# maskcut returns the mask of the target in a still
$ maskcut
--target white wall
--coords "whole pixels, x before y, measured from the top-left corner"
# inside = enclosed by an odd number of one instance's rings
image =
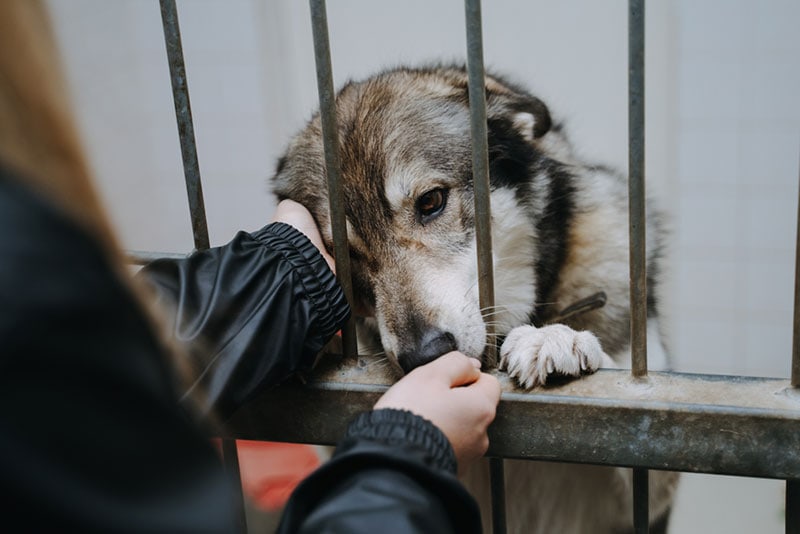
[[[683,371],[787,377],[789,372],[800,131],[800,31],[800,3],[793,0],[678,0],[649,3],[647,10],[647,188],[658,193],[671,216],[673,235],[665,300],[676,367]],[[317,101],[308,4],[300,1],[196,0],[178,2],[188,79],[212,244],[223,244],[239,229],[256,229],[268,220],[273,206],[266,182],[290,135],[308,119]],[[50,0],[79,118],[97,176],[114,221],[128,249],[190,251],[191,233],[158,4],[155,0]],[[483,3],[486,64],[531,86],[565,122],[585,154],[624,168],[627,163],[627,3],[621,0],[509,1]],[[330,0],[328,8],[336,84],[400,62],[464,58],[463,6],[458,0],[386,2]],[[681,491],[673,532],[781,532],[781,483],[693,475]]]

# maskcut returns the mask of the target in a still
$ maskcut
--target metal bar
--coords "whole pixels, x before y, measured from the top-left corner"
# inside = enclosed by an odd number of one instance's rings
[[[341,171],[333,78],[331,61],[325,0],[310,0],[317,79],[320,105],[320,112],[329,194],[329,206],[334,248],[335,265],[337,278],[342,286],[347,301],[353,303],[353,295],[347,233],[344,196],[341,184]],[[357,357],[357,347],[354,318],[351,317],[343,329],[342,335],[344,357],[353,358]]]
[[[634,530],[635,534],[648,534],[649,530],[649,473],[647,469],[635,468],[633,471],[633,516]]]
[[[798,208],[795,259],[795,284],[793,328],[793,342],[791,372],[791,385],[796,391],[800,391],[800,199],[798,199]],[[800,479],[790,480],[786,480],[785,511],[785,534],[800,534]]]
[[[645,38],[644,0],[629,0],[628,30],[629,100],[629,215],[631,338],[631,371],[634,378],[647,377],[647,295],[646,260],[645,189],[645,60],[644,56]],[[649,530],[649,474],[647,469],[637,468],[633,470],[633,521],[635,534],[647,534]]]
[[[785,505],[786,510],[785,515],[785,530],[786,534],[800,534],[800,480],[787,480],[786,490]]]
[[[467,59],[471,128],[475,215],[479,285],[479,303],[482,311],[491,315],[494,311],[494,283],[492,257],[490,198],[485,77],[483,58],[481,10],[480,0],[465,0],[467,40]],[[487,323],[487,344],[485,356],[487,367],[496,367],[497,357],[494,328]]]
[[[495,373],[504,389],[495,420],[490,428],[489,457],[520,458],[782,479],[800,479],[800,397],[788,380],[651,372],[646,383],[631,377],[627,370],[604,370],[558,387],[551,386],[527,392],[517,389],[504,373]],[[287,384],[266,392],[235,414],[222,432],[228,437],[306,443],[335,444],[354,415],[370,409],[394,379],[385,371],[323,361],[307,385]],[[775,455],[764,455],[767,450],[782,451]]]
[[[208,249],[210,245],[196,145],[180,30],[176,5],[174,0],[160,0],[161,15],[170,74],[184,172],[195,251]],[[223,460],[226,466],[232,473],[237,483],[237,493],[239,500],[239,525],[242,532],[246,532],[246,516],[235,440],[230,439],[222,438]],[[142,260],[147,258],[132,258],[136,260]]]
[[[644,0],[629,0],[629,44],[629,213],[630,257],[631,348],[632,352],[632,374],[637,377],[647,376],[647,301],[645,233],[645,97],[644,82],[645,78],[644,51]]]
[[[505,500],[505,489],[504,462],[501,458],[489,457],[490,479],[490,483],[492,510],[492,525],[494,534],[507,532]]]
[[[221,439],[224,466],[229,472],[232,479],[238,482],[235,486],[234,490],[237,508],[240,510],[237,519],[239,526],[238,532],[247,532],[247,526],[243,489],[241,482],[241,476],[237,448],[235,440],[231,439]]]
[[[466,24],[468,85],[470,109],[473,177],[480,309],[491,317],[495,309],[493,265],[492,258],[491,221],[485,77],[483,56],[481,0],[465,0],[465,14]],[[504,474],[503,460],[498,458],[490,458],[490,474],[493,534],[502,534],[506,532]],[[491,369],[497,366],[497,349],[493,321],[487,321],[486,328],[487,342],[484,356],[486,367]]]
[[[177,11],[174,0],[160,0],[162,21],[168,58],[173,95],[187,190],[195,249],[200,250],[210,247],[207,225],[193,125]]]
[[[189,254],[144,251],[127,251],[126,253],[127,263],[135,265],[145,265],[153,261],[160,259],[166,259],[177,260],[186,258]]]
[[[791,372],[791,382],[793,387],[800,388],[800,198],[798,204],[796,243],[794,302],[793,333],[793,343]]]

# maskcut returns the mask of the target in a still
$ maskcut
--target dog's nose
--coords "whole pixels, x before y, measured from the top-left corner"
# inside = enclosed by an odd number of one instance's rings
[[[419,343],[414,349],[400,353],[398,356],[398,362],[406,374],[415,368],[434,360],[440,356],[458,349],[455,338],[450,332],[445,332],[435,329],[425,331],[419,339]]]

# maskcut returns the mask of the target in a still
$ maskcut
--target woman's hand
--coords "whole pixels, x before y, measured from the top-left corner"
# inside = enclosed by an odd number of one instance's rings
[[[430,421],[445,433],[454,450],[460,474],[471,463],[485,454],[489,444],[487,432],[488,426],[494,419],[501,392],[499,383],[496,377],[480,372],[480,361],[457,352],[452,352],[412,371],[391,387],[376,403],[374,409],[389,408],[408,410]]]
[[[275,211],[273,217],[273,222],[282,222],[292,226],[307,236],[320,252],[333,272],[335,273],[335,262],[333,257],[327,252],[318,227],[310,212],[301,204],[288,199],[280,202]]]

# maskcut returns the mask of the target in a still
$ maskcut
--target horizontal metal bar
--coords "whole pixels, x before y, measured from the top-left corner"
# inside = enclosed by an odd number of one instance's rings
[[[490,428],[489,456],[559,461],[770,478],[800,478],[800,397],[787,380],[670,373],[650,373],[646,379],[632,378],[627,370],[604,370],[559,386],[550,386],[527,392],[517,389],[505,373],[495,372],[504,389],[495,421]],[[231,417],[222,433],[229,437],[261,440],[327,444],[335,444],[354,415],[371,408],[393,379],[361,361],[361,365],[327,364],[304,385],[288,384],[266,392]]]
[[[143,251],[126,251],[125,253],[128,263],[135,265],[145,265],[158,259],[185,259],[189,254],[159,252]]]

